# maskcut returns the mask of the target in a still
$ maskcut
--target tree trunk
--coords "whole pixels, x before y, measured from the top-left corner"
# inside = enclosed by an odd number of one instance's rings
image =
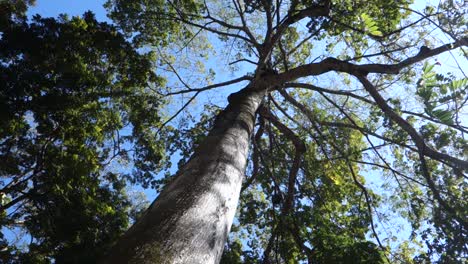
[[[102,263],[155,263],[159,264],[168,263],[197,263],[204,264],[219,263],[226,240],[235,214],[245,170],[250,138],[254,125],[256,112],[265,94],[264,90],[253,90],[248,86],[242,90],[229,96],[229,104],[217,117],[213,128],[201,145],[197,148],[189,161],[177,173],[173,181],[168,184],[142,217],[126,233],[111,250]]]

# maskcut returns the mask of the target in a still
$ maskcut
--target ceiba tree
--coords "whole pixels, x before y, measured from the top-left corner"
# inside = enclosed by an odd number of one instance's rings
[[[141,218],[119,240],[101,263],[218,263],[223,257],[223,263],[281,263],[303,261],[310,263],[343,263],[352,259],[357,263],[429,261],[457,261],[467,255],[466,182],[468,163],[466,159],[466,101],[467,78],[438,70],[438,55],[461,52],[458,58],[466,57],[466,5],[452,1],[416,10],[407,0],[367,1],[330,0],[312,1],[255,0],[243,1],[130,1],[110,0],[106,5],[114,22],[140,47],[157,52],[158,73],[171,72],[173,76],[167,87],[176,87],[160,93],[170,96],[192,94],[185,107],[204,91],[215,90],[220,94],[230,85],[243,85],[242,89],[229,95],[225,109],[203,112],[200,123],[188,130],[174,131],[172,140],[186,148],[178,172],[167,179],[163,190]],[[411,251],[411,242],[396,247],[390,243],[391,238],[379,239],[379,232],[386,231],[391,213],[400,214],[411,226],[411,240],[425,242],[426,252]],[[226,62],[216,69],[231,68],[236,78],[194,87],[195,83],[209,82],[217,71],[196,66]],[[223,256],[223,250],[233,223],[241,191],[240,205],[234,231]],[[377,179],[381,187],[373,189],[374,184],[366,184],[365,179]],[[208,127],[209,133],[199,134]]]
[[[459,262],[467,256],[466,239],[466,125],[467,80],[463,70],[466,56],[466,5],[451,0],[433,7],[413,5],[408,1],[193,1],[130,1],[110,0],[106,5],[115,25],[98,22],[89,11],[81,17],[35,18],[28,22],[23,13],[32,1],[5,1],[0,4],[0,117],[0,223],[3,230],[24,229],[31,238],[26,248],[0,233],[0,260],[6,263],[91,263],[100,258],[102,263],[351,263],[384,263]],[[129,230],[106,255],[102,255],[127,227],[131,212],[125,186],[128,182],[164,188],[156,200]],[[171,166],[169,156],[176,154],[181,157],[177,174],[157,180],[156,173]],[[162,119],[166,101],[174,100],[191,95],[173,115]],[[209,103],[211,96],[229,103],[223,110]],[[199,99],[204,105],[203,111],[186,111]],[[127,163],[134,167],[130,172],[114,169]],[[445,70],[451,56],[456,59],[453,69]],[[402,225],[411,232],[401,232],[396,225]]]

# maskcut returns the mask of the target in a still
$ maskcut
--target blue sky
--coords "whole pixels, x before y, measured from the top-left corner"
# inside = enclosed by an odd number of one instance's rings
[[[81,15],[85,12],[89,10],[93,11],[96,15],[98,21],[108,20],[106,16],[106,12],[103,6],[105,1],[101,0],[70,0],[66,1],[52,0],[36,0],[36,5],[30,8],[27,12],[29,16],[36,14],[39,14],[44,17],[57,17],[59,14],[64,13],[71,15]]]

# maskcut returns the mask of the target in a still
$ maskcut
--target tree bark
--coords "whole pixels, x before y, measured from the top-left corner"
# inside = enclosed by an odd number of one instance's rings
[[[226,240],[235,214],[245,170],[248,153],[250,136],[253,130],[255,119],[255,114],[265,94],[265,89],[258,89],[248,86],[240,91],[229,96],[229,104],[216,118],[214,126],[204,141],[195,151],[192,157],[176,174],[175,178],[164,189],[142,217],[131,227],[111,250],[101,263],[156,263],[160,264],[169,263],[197,263],[204,264],[219,263]]]

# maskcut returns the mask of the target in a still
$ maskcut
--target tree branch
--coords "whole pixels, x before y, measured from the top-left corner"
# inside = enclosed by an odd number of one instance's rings
[[[404,119],[400,116],[389,106],[384,98],[380,94],[374,86],[367,78],[361,75],[355,75],[363,85],[364,87],[374,99],[377,104],[381,110],[404,130],[408,133],[415,143],[418,149],[425,155],[434,159],[439,160],[444,160],[450,163],[454,166],[464,170],[468,169],[468,161],[461,160],[446,154],[438,152],[426,145],[425,141],[413,127]]]
[[[294,200],[294,188],[298,171],[299,171],[302,155],[306,151],[306,147],[302,140],[290,129],[279,121],[276,117],[272,115],[270,111],[266,107],[261,107],[258,112],[266,119],[268,120],[284,134],[287,138],[291,140],[295,147],[295,152],[293,164],[291,168],[289,173],[288,188],[288,192],[285,203],[284,202],[283,212],[287,213],[293,208]]]
[[[252,79],[251,77],[247,76],[243,76],[229,81],[224,82],[206,86],[201,88],[189,88],[188,86],[188,89],[164,94],[164,96],[166,96],[182,94],[194,92],[201,92],[212,89],[230,85],[233,84],[243,81],[248,81]]]
[[[283,73],[276,75],[269,76],[265,81],[269,81],[271,83],[278,83],[283,84],[287,82],[295,80],[299,78],[314,75],[319,75],[331,71],[345,72],[354,75],[362,75],[364,76],[370,73],[397,74],[404,68],[428,58],[462,46],[468,46],[468,39],[464,39],[450,44],[446,44],[433,49],[428,49],[423,51],[412,57],[410,57],[396,64],[362,64],[360,65],[351,63],[333,58],[329,58],[317,63],[312,63],[300,66]]]

